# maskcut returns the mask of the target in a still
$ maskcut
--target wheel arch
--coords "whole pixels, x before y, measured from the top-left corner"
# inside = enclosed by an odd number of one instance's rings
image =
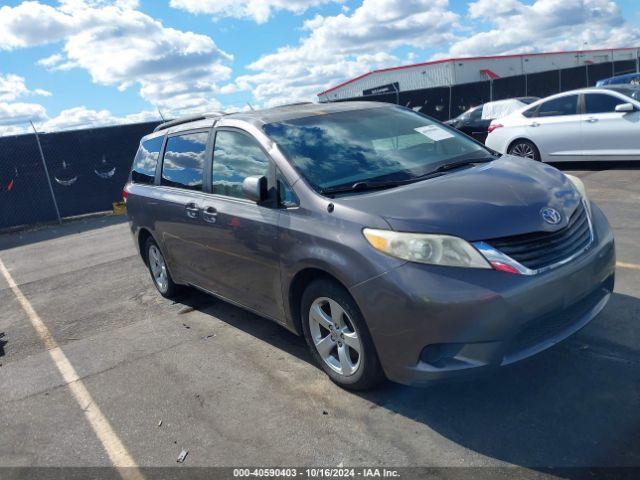
[[[540,149],[536,143],[536,142],[529,138],[524,136],[517,136],[517,137],[508,142],[506,152],[508,154],[512,146],[518,142],[523,141],[525,141],[531,143],[537,149],[539,156],[541,153]]]
[[[142,258],[145,265],[149,265],[148,264],[147,254],[144,247],[148,239],[151,238],[155,239],[150,231],[146,228],[142,227],[139,230],[137,234],[137,243],[140,255]]]
[[[294,275],[289,283],[287,290],[287,300],[286,305],[288,309],[289,319],[293,331],[299,335],[302,335],[302,317],[300,307],[302,296],[306,288],[314,281],[320,279],[326,279],[335,282],[349,292],[347,286],[334,275],[328,271],[320,267],[314,266],[309,266],[301,269]]]

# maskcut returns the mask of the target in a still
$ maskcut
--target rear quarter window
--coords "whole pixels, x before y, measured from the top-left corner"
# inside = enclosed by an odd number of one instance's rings
[[[145,184],[153,184],[154,182],[159,155],[163,141],[164,136],[159,136],[146,141],[141,142],[140,146],[133,163],[131,175],[131,182]]]

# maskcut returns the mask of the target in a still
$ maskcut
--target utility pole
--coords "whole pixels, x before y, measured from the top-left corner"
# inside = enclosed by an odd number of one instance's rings
[[[48,184],[51,196],[55,208],[57,219],[59,224],[62,224],[62,222],[56,198],[53,189],[45,158],[41,145],[38,132],[35,126],[31,120],[29,122],[35,134],[38,147],[41,159],[46,177]]]

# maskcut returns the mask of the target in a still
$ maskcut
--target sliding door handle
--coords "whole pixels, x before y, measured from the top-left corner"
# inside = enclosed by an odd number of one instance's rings
[[[190,218],[194,219],[198,217],[199,215],[200,210],[198,206],[194,203],[188,203],[185,207],[185,211],[187,216]]]
[[[203,210],[203,218],[206,222],[211,223],[215,223],[217,219],[217,215],[218,213],[216,208],[212,207],[208,207]]]

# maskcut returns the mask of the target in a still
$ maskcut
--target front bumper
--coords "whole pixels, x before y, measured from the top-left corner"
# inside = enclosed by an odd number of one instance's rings
[[[559,342],[583,327],[604,308],[613,289],[615,270],[615,253],[614,240],[607,221],[597,206],[592,206],[594,241],[589,249],[570,263],[534,276],[516,275],[497,271],[441,267],[408,263],[350,289],[365,318],[383,368],[389,379],[406,384],[418,384],[487,370],[512,363],[535,354]]]

